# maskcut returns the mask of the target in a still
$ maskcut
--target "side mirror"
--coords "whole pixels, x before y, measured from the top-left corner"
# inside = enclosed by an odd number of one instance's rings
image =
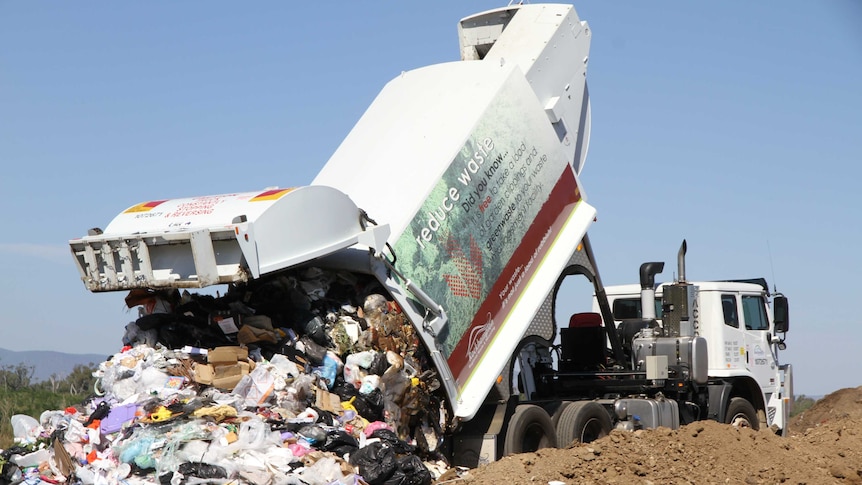
[[[789,310],[788,299],[783,296],[776,296],[773,301],[774,324],[775,332],[778,333],[786,333],[789,329]]]

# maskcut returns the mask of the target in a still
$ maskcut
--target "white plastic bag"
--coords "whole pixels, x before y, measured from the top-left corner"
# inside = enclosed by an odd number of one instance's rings
[[[43,431],[43,429],[38,420],[28,415],[16,414],[11,417],[11,421],[15,443],[21,443],[25,444],[30,443],[34,443]]]
[[[275,379],[266,367],[262,366],[255,368],[250,374],[244,375],[234,389],[233,394],[244,397],[245,407],[256,407],[261,405],[267,401],[271,395],[274,389]]]

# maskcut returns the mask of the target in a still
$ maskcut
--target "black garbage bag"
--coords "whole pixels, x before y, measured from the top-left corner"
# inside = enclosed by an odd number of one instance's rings
[[[341,446],[336,446],[331,449],[327,451],[344,459],[346,455],[354,453],[358,450],[358,448],[350,445],[339,445]]]
[[[309,365],[310,360],[305,352],[300,350],[296,346],[296,342],[291,338],[285,338],[276,348],[275,352],[283,355],[293,362],[304,365]]]
[[[304,322],[303,327],[304,333],[313,340],[313,341],[322,346],[327,347],[331,344],[327,332],[326,324],[320,316],[316,315],[309,315],[309,318]]]
[[[110,405],[107,401],[103,401],[98,404],[96,408],[90,415],[84,425],[86,427],[92,424],[94,420],[99,420],[103,419],[109,415],[110,409]]]
[[[8,461],[12,454],[24,454],[28,453],[25,449],[18,446],[15,446],[4,451],[0,449],[0,485],[5,485],[20,482],[20,470],[18,466]]]
[[[168,348],[173,349],[181,348],[186,345],[203,348],[214,348],[216,347],[236,344],[229,340],[221,330],[210,326],[199,326],[198,324],[187,321],[175,320],[158,327],[158,342]]]
[[[338,395],[342,402],[348,401],[353,397],[359,395],[358,391],[354,385],[346,382],[342,380],[337,379],[330,392]]]
[[[382,376],[389,367],[390,365],[387,360],[385,352],[377,352],[375,355],[371,365],[368,369],[368,373],[380,376]]]
[[[384,485],[431,485],[433,479],[431,473],[425,466],[419,457],[415,455],[406,455],[397,459],[397,468],[389,478],[384,483]]]
[[[357,394],[353,404],[360,416],[371,422],[384,420],[384,397],[380,389],[376,389],[369,394]]]
[[[308,407],[310,407],[318,413],[318,418],[316,422],[329,426],[336,426],[337,422],[336,415],[330,412],[313,405]]]
[[[319,366],[322,365],[327,349],[324,347],[316,343],[311,337],[305,336],[300,338],[305,348],[305,353],[308,358],[310,363],[315,366]]]
[[[172,313],[155,313],[144,315],[138,318],[135,323],[143,331],[154,329],[158,329],[165,325],[172,323],[178,320],[178,316]]]
[[[308,312],[312,308],[311,301],[307,294],[295,287],[291,287],[288,291],[289,300],[291,304],[291,307],[298,311]]]
[[[200,463],[195,463],[187,462],[179,465],[178,472],[187,477],[190,476],[207,479],[227,478],[226,470],[222,467],[215,465]]]
[[[349,463],[358,468],[359,473],[369,485],[383,485],[395,471],[397,467],[397,460],[394,451],[386,445],[380,442],[376,442],[365,446],[350,455],[349,459]]]
[[[343,430],[336,430],[327,434],[325,441],[321,448],[323,451],[329,451],[333,448],[338,446],[347,445],[353,446],[358,448],[359,444],[357,439],[350,434]]]
[[[393,449],[396,454],[401,455],[415,453],[416,447],[398,438],[397,434],[391,430],[385,428],[376,430],[368,437],[373,438],[377,438]]]
[[[320,448],[321,450],[334,453],[341,457],[348,453],[354,453],[358,448],[359,443],[352,435],[342,430],[339,430],[328,433],[325,442]]]

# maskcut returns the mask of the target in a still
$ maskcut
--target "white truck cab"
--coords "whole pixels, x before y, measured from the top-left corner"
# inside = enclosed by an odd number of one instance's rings
[[[765,279],[714,281],[686,281],[683,268],[680,280],[672,283],[653,284],[651,290],[636,284],[606,286],[605,290],[614,321],[618,328],[631,327],[630,322],[643,322],[645,318],[654,318],[658,329],[665,329],[663,318],[681,310],[667,297],[667,288],[685,288],[688,325],[683,325],[680,333],[703,338],[707,356],[709,385],[723,388],[730,383],[731,391],[746,399],[755,409],[761,423],[779,428],[784,435],[793,398],[792,389],[792,370],[789,364],[781,365],[778,352],[784,348],[784,340],[778,336],[788,331],[787,312],[787,300],[782,294],[771,294]],[[653,305],[646,309],[642,297],[653,298]],[[630,355],[633,360],[638,358],[637,349],[632,349]],[[594,311],[599,312],[598,300],[594,300]],[[623,343],[624,347],[631,350],[632,343]]]

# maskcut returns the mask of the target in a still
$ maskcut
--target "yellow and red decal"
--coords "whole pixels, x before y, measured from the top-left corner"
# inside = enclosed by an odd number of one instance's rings
[[[124,213],[129,213],[146,212],[151,210],[161,204],[168,200],[159,200],[157,201],[151,201],[138,204],[124,211]]]
[[[273,189],[265,191],[250,199],[249,202],[261,201],[265,201],[276,200],[295,189],[291,188],[286,189]]]

